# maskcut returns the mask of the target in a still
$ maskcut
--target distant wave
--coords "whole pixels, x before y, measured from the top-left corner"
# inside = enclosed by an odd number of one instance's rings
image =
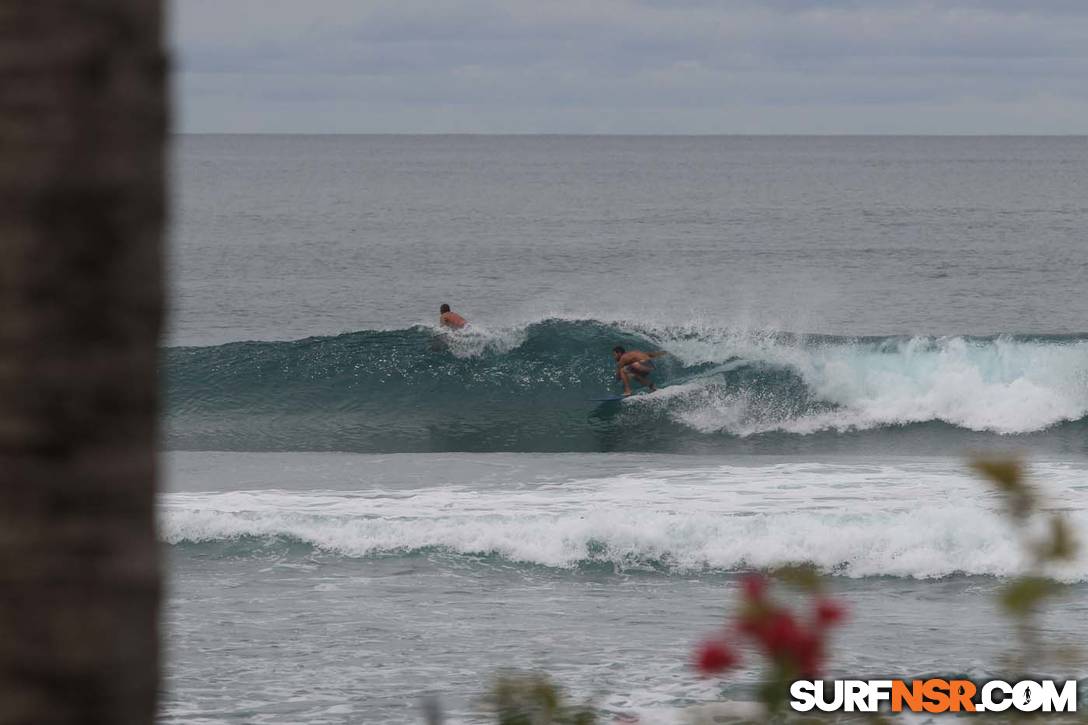
[[[785,562],[809,562],[828,574],[850,577],[888,576],[924,579],[960,574],[1003,576],[1019,574],[1026,562],[1016,537],[999,515],[980,509],[976,502],[957,505],[923,505],[911,510],[858,513],[803,511],[733,515],[696,511],[582,509],[566,512],[494,511],[484,515],[376,516],[351,509],[337,494],[291,494],[284,492],[175,495],[162,515],[161,535],[168,544],[185,547],[211,546],[230,556],[254,557],[294,549],[297,555],[311,551],[351,558],[441,555],[510,562],[563,569],[607,568],[633,572],[642,571],[669,575],[705,572],[728,572],[779,565]],[[1088,581],[1088,563],[1081,562],[1054,575],[1069,581]],[[1076,531],[1088,530],[1088,512],[1071,513]]]
[[[707,450],[797,448],[809,440],[818,447],[891,436],[955,438],[957,445],[975,445],[989,436],[1056,437],[1059,446],[1082,446],[1088,423],[1088,336],[1003,335],[991,337],[843,337],[685,328],[642,328],[585,320],[548,320],[517,328],[443,333],[430,328],[359,332],[287,342],[241,342],[209,347],[166,349],[167,447],[198,450],[488,451]],[[657,378],[668,387],[656,395],[596,409],[587,399],[617,390],[609,351],[614,344],[668,350]]]

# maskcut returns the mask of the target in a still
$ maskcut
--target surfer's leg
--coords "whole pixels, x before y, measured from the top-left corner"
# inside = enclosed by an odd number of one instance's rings
[[[649,388],[651,391],[655,390],[654,384],[649,378],[654,369],[653,365],[647,361],[641,361],[630,364],[624,367],[623,372],[627,375],[634,377],[641,386]],[[629,387],[626,383],[627,378],[625,378],[625,385],[629,391]],[[628,391],[624,394],[630,394]]]
[[[624,395],[628,396],[632,394],[630,379],[630,374],[628,370],[628,367],[621,368],[620,373],[620,377],[624,387]]]

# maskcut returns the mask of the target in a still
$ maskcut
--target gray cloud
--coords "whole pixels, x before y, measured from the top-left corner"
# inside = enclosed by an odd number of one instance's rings
[[[1088,1],[948,0],[942,3],[901,0],[592,0],[462,0],[458,2],[403,0],[175,0],[172,36],[178,67],[177,83],[182,131],[265,132],[334,132],[907,133],[1088,133]]]

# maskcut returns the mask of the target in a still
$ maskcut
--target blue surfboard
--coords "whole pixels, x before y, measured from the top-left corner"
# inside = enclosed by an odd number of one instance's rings
[[[620,401],[624,400],[627,396],[617,395],[611,395],[611,396],[592,398],[588,399],[593,402],[611,402]]]

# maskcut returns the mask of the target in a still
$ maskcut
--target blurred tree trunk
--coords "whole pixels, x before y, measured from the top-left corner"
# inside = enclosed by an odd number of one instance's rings
[[[159,577],[153,515],[155,463],[156,355],[161,313],[161,258],[166,114],[160,0],[3,0],[0,4],[0,723],[150,723],[154,718],[157,683]]]

